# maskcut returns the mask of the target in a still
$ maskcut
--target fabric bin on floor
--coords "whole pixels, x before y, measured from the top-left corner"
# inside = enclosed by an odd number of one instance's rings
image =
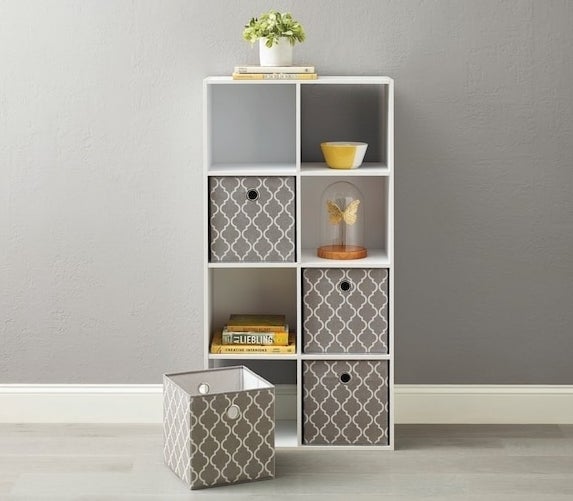
[[[274,386],[245,367],[240,366],[164,375],[164,461],[191,489],[195,489],[274,477],[275,467],[274,432],[274,407],[275,403]]]

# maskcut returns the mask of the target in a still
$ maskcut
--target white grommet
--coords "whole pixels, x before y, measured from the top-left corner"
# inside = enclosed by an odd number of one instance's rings
[[[236,405],[232,405],[228,408],[227,412],[227,416],[228,418],[233,420],[238,418],[240,414],[240,410],[238,406]]]

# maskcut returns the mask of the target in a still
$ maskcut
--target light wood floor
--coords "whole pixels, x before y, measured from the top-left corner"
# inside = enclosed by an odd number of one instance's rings
[[[162,464],[162,428],[154,425],[0,425],[0,500],[7,500],[179,500],[194,499],[275,501],[324,499],[329,501],[388,500],[482,500],[486,501],[573,500],[573,426],[539,425],[524,426],[504,425],[403,425],[397,427],[397,450],[393,452],[379,451],[325,451],[277,450],[277,479],[191,492]]]

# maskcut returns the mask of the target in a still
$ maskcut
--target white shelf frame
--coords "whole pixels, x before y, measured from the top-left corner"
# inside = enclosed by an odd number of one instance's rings
[[[207,198],[209,176],[295,176],[297,197],[296,212],[296,261],[288,263],[209,263],[208,203],[204,203],[203,227],[204,257],[204,281],[206,292],[204,304],[204,343],[203,354],[205,368],[212,367],[217,360],[244,360],[295,361],[297,374],[297,422],[277,423],[276,447],[297,448],[317,450],[393,450],[395,446],[394,421],[394,367],[395,353],[394,330],[394,286],[395,280],[394,247],[394,80],[388,77],[376,76],[334,76],[320,77],[316,80],[234,80],[230,77],[206,77],[203,86],[204,91],[203,108],[203,192]],[[315,353],[302,353],[302,269],[318,267],[331,268],[386,268],[389,272],[388,338],[390,350],[389,354]],[[380,446],[372,445],[306,445],[302,443],[302,360],[387,360],[389,364],[389,445]],[[296,332],[297,354],[209,354],[209,346],[212,329],[210,304],[212,300],[210,269],[236,269],[288,268],[296,270]],[[378,85],[386,88],[385,112],[386,122],[384,143],[387,162],[364,163],[360,168],[352,170],[329,169],[323,162],[301,162],[301,88],[306,85]],[[295,85],[296,125],[296,160],[294,164],[261,163],[241,164],[212,164],[210,147],[211,127],[209,109],[213,85]],[[319,176],[335,178],[339,176],[366,176],[387,178],[386,249],[369,248],[369,257],[358,260],[330,260],[318,258],[315,249],[303,248],[302,236],[301,189],[304,178]]]
[[[384,249],[368,248],[368,257],[357,260],[334,260],[321,258],[316,255],[316,249],[312,249],[304,248],[301,253],[301,267],[304,268],[389,268],[391,263],[387,253]]]
[[[209,353],[208,356],[209,360],[276,360],[298,360],[298,354],[265,354],[264,353],[258,354],[255,353],[251,354],[213,354]]]
[[[337,84],[372,85],[372,84],[393,86],[394,82],[391,77],[381,76],[320,76],[314,80],[305,80],[287,79],[283,80],[279,79],[275,80],[235,80],[229,76],[212,76],[205,79],[208,84],[254,85],[283,85],[287,84],[300,86],[305,85]]]
[[[329,177],[344,176],[390,176],[390,171],[385,163],[371,162],[364,162],[360,168],[351,171],[344,169],[332,169],[322,162],[303,162],[301,165],[301,176],[325,176]]]
[[[214,164],[210,166],[209,175],[216,176],[295,176],[298,171],[296,164],[276,163],[278,164],[266,163],[261,163],[257,164],[249,163],[243,164]]]

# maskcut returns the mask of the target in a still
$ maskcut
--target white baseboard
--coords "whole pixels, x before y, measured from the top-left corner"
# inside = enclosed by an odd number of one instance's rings
[[[573,386],[567,385],[395,385],[396,402],[395,407],[395,419],[397,423],[425,424],[442,423],[493,424],[573,424]]]
[[[0,385],[0,423],[158,423],[162,421],[162,385],[151,384],[135,385],[80,385],[73,384],[37,385],[15,384],[13,385]]]
[[[395,418],[397,423],[428,424],[438,423],[543,424],[573,424],[573,386],[554,385],[395,385]],[[160,423],[162,419],[162,385],[0,385],[0,423]],[[277,419],[296,419],[296,387],[292,385],[276,385],[277,402],[276,413]]]

